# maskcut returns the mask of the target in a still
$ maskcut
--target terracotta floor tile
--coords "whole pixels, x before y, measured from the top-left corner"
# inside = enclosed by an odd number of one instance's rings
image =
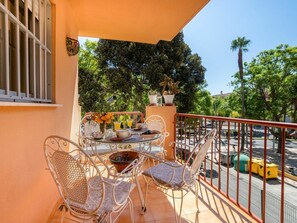
[[[155,220],[160,220],[172,217],[174,217],[174,213],[173,206],[168,202],[164,202],[162,203],[151,205],[150,204],[146,207],[152,212],[154,219]]]
[[[236,223],[251,222],[245,218],[241,215],[240,215],[234,211],[230,209],[230,207],[223,205],[222,207],[218,209],[218,213],[217,214],[223,219],[227,222],[234,223]]]
[[[160,220],[154,221],[157,223],[175,223],[175,218],[173,217],[169,218],[167,218]],[[183,223],[188,223],[189,221],[185,219],[182,218],[181,221]]]
[[[143,213],[142,215],[141,210],[141,206],[134,206],[135,222],[135,223],[142,222],[140,223],[145,222],[154,222],[154,218],[152,212],[153,211],[148,208],[147,209],[144,215]]]
[[[206,222],[211,223],[229,222],[231,223],[256,222],[254,221],[250,221],[250,218],[245,218],[247,215],[241,211],[232,203],[227,201],[221,196],[217,195],[217,192],[211,189],[207,186],[201,183],[199,187],[199,206],[198,223]],[[131,198],[133,202],[135,223],[174,223],[175,221],[172,198],[167,196],[161,191],[156,189],[156,186],[150,186],[148,191],[147,210],[144,215],[141,212],[141,205],[137,189],[134,189],[131,194]],[[184,201],[182,215],[182,223],[195,223],[196,211],[195,196],[191,193],[189,193],[185,196]],[[130,217],[129,208],[127,207],[117,221],[117,223],[131,223]],[[56,211],[53,220],[48,222],[56,223],[60,222],[61,211]],[[145,196],[145,183],[143,179],[139,179],[142,186],[143,193]],[[178,198],[177,203],[177,207],[179,209],[180,201]],[[65,219],[64,223],[73,222]],[[84,223],[90,223],[93,221],[84,221]],[[65,217],[70,217],[69,212]]]

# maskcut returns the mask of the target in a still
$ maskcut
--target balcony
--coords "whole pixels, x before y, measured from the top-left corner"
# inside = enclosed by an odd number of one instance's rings
[[[0,204],[1,222],[46,222],[59,197],[56,186],[52,180],[49,172],[45,170],[46,165],[42,148],[44,140],[47,136],[55,134],[77,141],[77,133],[81,114],[78,102],[77,56],[68,56],[65,45],[65,36],[77,39],[78,35],[120,40],[126,40],[147,43],[156,43],[160,40],[171,40],[210,0],[190,1],[152,1],[143,2],[132,0],[128,5],[126,1],[95,1],[88,5],[85,1],[73,0],[59,1],[55,0],[47,1],[16,1],[0,0],[1,50],[1,92],[3,96],[0,105],[1,150],[2,162],[0,162],[1,200]],[[280,141],[272,140],[270,129],[277,128],[282,139],[286,139],[286,130],[297,130],[297,126],[292,124],[276,123],[181,114],[176,114],[176,121],[170,117],[166,122],[172,131],[171,138],[195,145],[208,128],[214,127],[220,130],[216,141],[204,164],[200,179],[200,220],[219,222],[250,221],[250,217],[259,222],[296,222],[295,191],[290,185],[295,183],[293,175],[296,161],[294,150],[296,146],[296,140],[288,139]],[[279,174],[277,179],[268,179],[250,173],[239,173],[232,168],[232,161],[221,162],[222,154],[240,153],[241,123],[246,125],[245,153],[251,158],[262,158],[264,163],[277,162]],[[173,214],[171,200],[167,200],[163,194],[151,189],[151,206],[145,215],[140,215],[137,206],[139,202],[135,201],[136,222],[141,221],[161,222],[172,221]],[[183,215],[184,221],[193,221],[191,216],[195,210],[191,209],[192,203],[190,197],[188,205]],[[181,162],[187,151],[182,148],[176,152],[168,148],[169,155],[178,155]],[[160,205],[154,206],[155,195],[159,195],[158,200],[163,203],[165,216],[160,216]],[[26,103],[37,98],[47,101],[49,97],[56,104]],[[255,197],[261,198],[262,205],[255,210]],[[42,24],[51,31],[49,37],[42,31]],[[275,188],[274,200],[269,200],[271,187]],[[42,22],[38,22],[42,14],[50,15]],[[34,9],[36,13],[36,23],[27,22],[34,17]],[[253,131],[253,125],[262,126],[261,130]],[[247,181],[247,188],[243,190],[241,186],[243,181]],[[279,148],[281,153],[275,154],[272,148]],[[52,8],[52,13],[47,12],[48,7]],[[260,189],[255,196],[255,187]],[[43,66],[50,65],[48,71]],[[248,200],[242,200],[243,194]],[[243,212],[250,216],[245,218]],[[127,219],[124,214],[121,220]],[[22,98],[26,92],[27,98]],[[57,212],[55,218],[61,213]],[[40,89],[35,89],[38,84]],[[277,215],[272,218],[272,213]],[[45,7],[39,7],[42,3]],[[11,102],[20,100],[23,102]],[[260,144],[257,138],[261,138]],[[269,208],[272,203],[273,209]]]
[[[235,222],[255,222],[254,220],[218,193],[203,181],[201,181],[199,185],[199,222]],[[174,211],[171,197],[166,197],[164,193],[156,188],[154,185],[151,185],[148,194],[148,199],[147,210],[145,214],[141,214],[141,207],[138,193],[136,187],[132,192],[131,196],[134,206],[134,211],[135,223],[169,223],[175,222]],[[195,204],[195,196],[190,193],[185,197],[184,204],[184,210],[182,214],[182,223],[191,222],[195,222],[196,207]],[[130,223],[130,215],[128,207],[127,207],[117,221],[123,223]],[[50,222],[52,223],[56,223],[60,222],[62,212],[58,210],[54,212]],[[64,222],[67,223],[74,219],[71,215],[66,213]],[[145,187],[143,178],[140,176],[141,187]],[[83,221],[87,223],[93,221]]]
[[[297,128],[296,124],[218,117],[176,113],[174,117],[173,137],[176,141],[191,145],[197,144],[204,134],[212,128],[218,129],[217,136],[210,149],[202,166],[199,181],[199,221],[207,220],[213,222],[297,222],[297,204],[296,195],[297,177],[295,176],[297,153],[296,154],[297,140],[289,137],[289,132],[294,132]],[[172,200],[154,186],[150,186],[148,197],[147,212],[143,215],[140,211],[140,202],[136,189],[132,193],[136,222],[174,222],[174,211]],[[194,195],[189,193],[186,198],[182,215],[183,222],[195,222],[195,215],[196,211]],[[181,162],[186,159],[189,151],[183,147],[179,147],[169,153]],[[255,159],[262,160],[261,165],[256,168],[262,168],[262,173],[255,169],[254,162],[243,163],[239,160],[235,162],[237,155],[247,155],[251,161]],[[142,121],[143,114],[136,112],[122,112],[114,115],[128,114]],[[127,209],[120,218],[118,222],[129,222],[129,212]],[[244,124],[244,143],[242,147],[242,124]],[[54,213],[53,219],[60,217],[60,211]],[[144,187],[143,177],[139,177],[143,188]],[[167,146],[167,150],[173,149]],[[270,169],[273,164],[274,170]],[[160,112],[159,108],[155,108]]]

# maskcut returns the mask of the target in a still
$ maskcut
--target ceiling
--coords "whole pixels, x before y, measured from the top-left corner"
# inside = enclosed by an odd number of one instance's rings
[[[68,0],[75,16],[79,32],[79,36],[94,37],[98,38],[119,40],[140,42],[156,44],[160,40],[172,40],[176,35],[210,0],[105,0]]]

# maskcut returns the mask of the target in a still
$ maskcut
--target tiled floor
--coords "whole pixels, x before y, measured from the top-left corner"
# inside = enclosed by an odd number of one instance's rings
[[[236,205],[231,204],[202,182],[199,185],[199,206],[198,223],[206,222],[210,223],[223,222],[233,223],[244,222],[255,222],[235,206]],[[151,186],[148,193],[148,197],[147,210],[145,214],[141,214],[141,207],[140,202],[136,188],[132,192],[131,196],[134,206],[134,213],[135,223],[174,223],[175,221],[172,202],[172,198],[166,196],[163,192],[158,190],[155,186]],[[195,222],[196,209],[195,202],[195,196],[191,193],[186,195],[184,202],[182,216],[182,222]],[[127,207],[117,221],[119,223],[131,223],[129,209]],[[60,222],[61,211],[56,211],[53,218],[49,222],[55,223]],[[140,182],[141,181],[142,188],[144,188],[144,182],[141,176]],[[73,222],[66,218],[63,222]],[[64,216],[71,217],[68,213]],[[88,223],[92,221],[84,221]]]

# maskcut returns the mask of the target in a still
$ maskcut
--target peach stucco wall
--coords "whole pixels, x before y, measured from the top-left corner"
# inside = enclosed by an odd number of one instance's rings
[[[43,152],[43,143],[45,138],[50,135],[55,134],[76,140],[75,136],[80,118],[80,112],[77,102],[77,56],[69,57],[66,52],[65,41],[66,36],[77,38],[77,30],[73,20],[73,16],[69,10],[71,7],[68,1],[53,1],[56,7],[53,8],[55,21],[55,46],[53,50],[55,58],[55,65],[54,69],[55,83],[54,91],[56,104],[61,104],[61,107],[49,107],[7,106],[0,105],[0,149],[1,153],[0,170],[0,211],[1,215],[0,222],[8,222],[12,223],[17,222],[39,223],[46,222],[59,197],[56,187],[48,171]]]
[[[176,112],[176,106],[147,106],[146,109],[146,117],[148,117],[151,115],[159,115],[163,118],[166,123],[166,130],[169,134],[169,135],[165,140],[165,144],[164,146],[167,152],[166,157],[168,159],[174,159],[174,152],[171,146],[170,148],[168,143],[174,141],[174,135],[175,131],[174,130],[175,128],[174,123],[174,119]]]

